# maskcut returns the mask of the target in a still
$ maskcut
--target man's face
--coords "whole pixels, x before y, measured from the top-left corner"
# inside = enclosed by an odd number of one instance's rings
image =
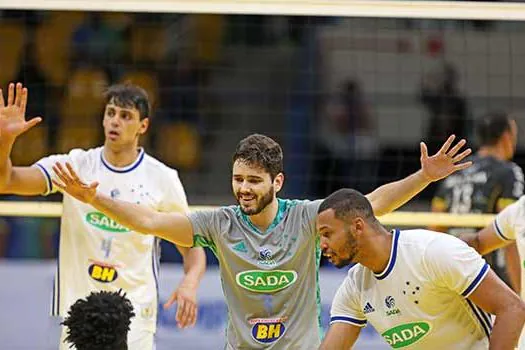
[[[355,259],[358,251],[356,238],[349,227],[344,221],[340,220],[335,217],[335,211],[331,208],[320,213],[317,218],[317,229],[320,235],[320,245],[323,253],[330,261],[334,265],[339,268],[341,268],[356,262]]]
[[[103,123],[105,138],[106,142],[110,145],[120,146],[138,142],[138,136],[145,133],[149,124],[148,118],[140,119],[140,113],[136,108],[122,107],[118,106],[111,101],[106,106],[104,114]]]
[[[280,186],[276,189],[275,187],[275,181],[272,181],[270,174],[263,169],[252,164],[248,164],[239,159],[234,162],[232,173],[232,185],[233,193],[239,205],[242,212],[247,215],[256,215],[263,211],[275,198],[275,192],[279,190]]]

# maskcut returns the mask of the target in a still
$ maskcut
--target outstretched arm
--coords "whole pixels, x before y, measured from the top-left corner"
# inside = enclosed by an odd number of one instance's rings
[[[53,180],[53,183],[63,192],[67,193],[78,200],[91,205],[109,217],[132,230],[140,233],[151,234],[169,241],[183,247],[191,247],[193,244],[193,228],[187,216],[179,213],[165,213],[156,211],[145,206],[140,205],[113,199],[109,197],[97,192],[98,182],[94,182],[90,184],[83,183],[68,162],[65,167],[58,162],[53,168],[61,182]]]
[[[371,203],[375,216],[380,216],[393,211],[407,202],[420,192],[432,182],[442,179],[456,171],[464,169],[470,166],[472,162],[459,163],[472,152],[470,148],[459,153],[466,143],[466,140],[461,140],[453,147],[451,147],[455,139],[455,135],[451,135],[436,154],[429,157],[427,148],[424,142],[420,143],[421,153],[421,169],[413,174],[401,180],[386,184],[378,188],[366,196]]]

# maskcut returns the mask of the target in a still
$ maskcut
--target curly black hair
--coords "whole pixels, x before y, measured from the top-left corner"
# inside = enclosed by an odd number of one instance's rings
[[[84,299],[77,300],[71,307],[66,318],[62,323],[67,329],[67,336],[65,341],[71,343],[70,348],[74,347],[78,350],[127,350],[127,334],[130,328],[131,318],[135,316],[131,302],[121,290],[117,292],[109,292],[105,291],[93,292]]]

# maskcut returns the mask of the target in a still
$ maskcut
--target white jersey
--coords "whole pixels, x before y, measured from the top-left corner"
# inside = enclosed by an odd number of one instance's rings
[[[489,266],[478,253],[458,239],[452,236],[425,230],[412,230],[400,231],[396,230],[393,234],[393,241],[390,259],[384,271],[378,274],[359,264],[350,269],[347,276],[334,297],[331,312],[331,323],[342,322],[362,327],[369,322],[392,348],[423,349],[487,349],[492,325],[491,316],[471,302],[468,297],[477,287],[489,271]]]
[[[521,262],[521,296],[525,301],[525,271],[524,267],[525,261],[525,196],[522,196],[518,201],[508,206],[496,216],[494,223],[495,231],[502,240],[507,241],[516,241],[517,246]],[[519,349],[525,350],[525,328],[521,336],[519,344]]]
[[[132,318],[131,333],[138,329],[155,332],[158,300],[157,280],[159,269],[160,248],[158,239],[151,235],[144,235],[131,231],[105,216],[92,207],[64,193],[57,269],[53,291],[52,315],[66,316],[69,308],[77,299],[86,297],[91,291],[99,290],[116,291],[120,289],[126,292],[134,307],[136,316]],[[51,179],[56,177],[52,169],[55,162],[69,162],[82,180],[88,183],[95,181],[100,183],[97,191],[117,199],[144,205],[159,211],[188,211],[186,196],[177,172],[148,155],[141,149],[139,155],[133,164],[123,168],[117,168],[109,164],[103,157],[103,147],[87,150],[74,149],[68,155],[54,155],[41,159],[35,164],[44,174],[48,185],[47,194],[55,192],[56,188],[52,184]]]

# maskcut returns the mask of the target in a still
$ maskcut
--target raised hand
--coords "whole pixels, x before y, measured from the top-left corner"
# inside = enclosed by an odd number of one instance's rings
[[[471,161],[460,163],[464,158],[471,154],[472,150],[469,148],[459,153],[466,144],[466,140],[462,139],[451,148],[452,145],[455,139],[455,135],[451,135],[436,154],[429,157],[427,147],[425,143],[421,142],[420,146],[421,152],[421,166],[424,176],[430,181],[436,181],[442,179],[459,170],[466,169],[472,165]]]
[[[11,141],[40,122],[43,118],[37,117],[33,118],[27,121],[25,119],[26,105],[27,107],[28,90],[20,83],[16,83],[16,92],[15,89],[15,84],[10,83],[8,87],[7,104],[5,102],[3,92],[0,88],[0,140],[7,140]]]
[[[60,182],[54,179],[52,180],[54,185],[62,191],[67,193],[76,199],[85,203],[92,203],[96,195],[96,190],[99,184],[97,181],[90,184],[86,184],[82,182],[72,167],[70,163],[66,163],[65,167],[58,162],[53,166],[53,170],[60,180]]]

